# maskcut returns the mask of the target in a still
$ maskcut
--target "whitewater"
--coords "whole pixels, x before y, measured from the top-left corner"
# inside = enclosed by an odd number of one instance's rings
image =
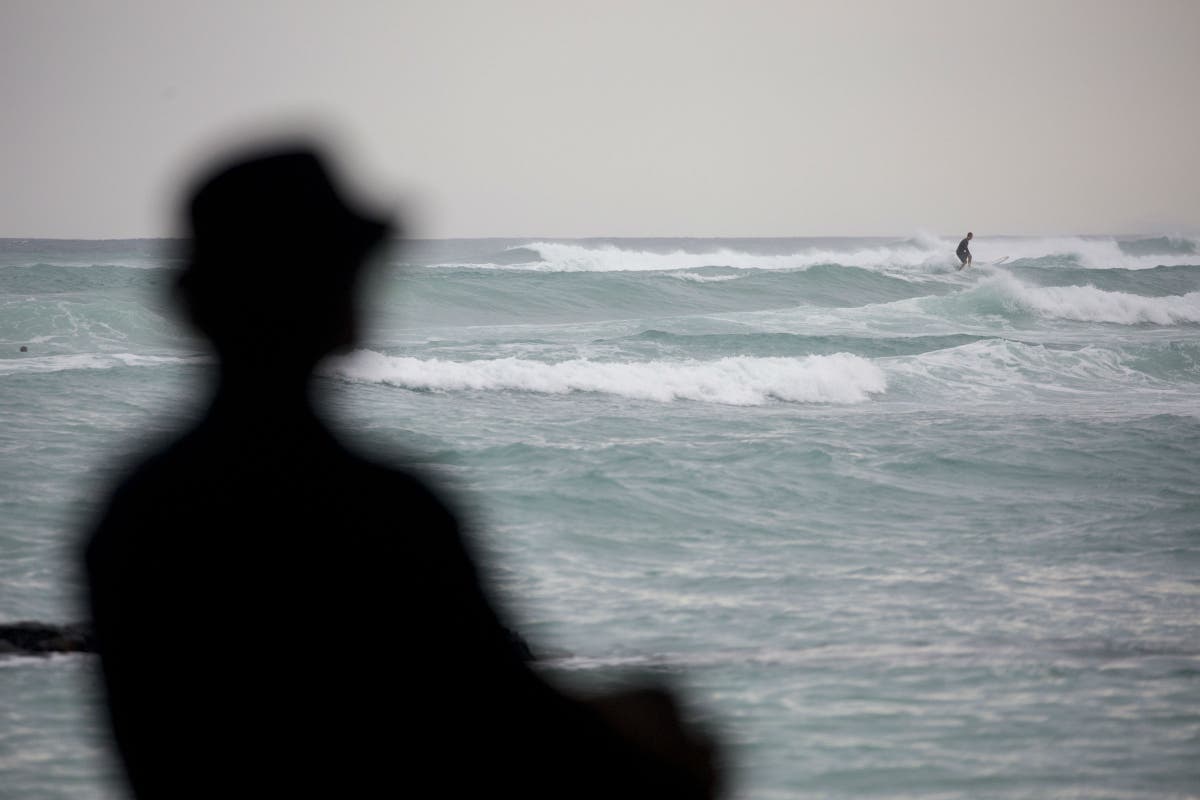
[[[974,238],[975,266],[957,271],[956,237],[920,233],[904,238],[419,240],[394,244],[381,257],[362,299],[368,321],[359,347],[321,365],[325,410],[355,447],[417,464],[446,486],[470,527],[495,593],[554,680],[585,687],[612,685],[628,674],[666,681],[684,692],[687,712],[725,742],[735,798],[1180,798],[1200,796],[1200,240],[1179,235]],[[170,293],[185,247],[174,240],[63,241],[0,239],[0,621],[79,619],[78,540],[130,457],[187,424],[203,407],[212,357],[178,319]],[[0,657],[0,797],[118,798],[118,772],[106,749],[92,657]]]

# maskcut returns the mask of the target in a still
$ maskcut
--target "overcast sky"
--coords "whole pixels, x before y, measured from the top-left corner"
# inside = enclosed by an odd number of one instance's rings
[[[1200,232],[1200,3],[1194,0],[852,1],[553,0],[388,2],[0,0],[0,98],[4,124],[0,158],[0,235],[30,237],[137,237],[174,234],[179,185],[215,150],[253,132],[300,129],[318,132],[336,145],[348,178],[403,208],[416,236],[728,236],[960,234]]]

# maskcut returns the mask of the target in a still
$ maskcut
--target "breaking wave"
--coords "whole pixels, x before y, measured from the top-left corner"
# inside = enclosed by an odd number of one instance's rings
[[[1129,325],[1151,324],[1164,326],[1200,322],[1200,292],[1192,292],[1182,295],[1152,297],[1115,291],[1107,291],[1088,286],[1032,287],[1024,284],[1007,274],[1002,273],[986,279],[982,288],[996,292],[1005,304],[1048,318]]]
[[[550,363],[518,358],[462,361],[389,356],[374,351],[360,351],[326,365],[330,374],[351,380],[387,384],[415,390],[452,391],[511,391],[551,394],[593,392],[659,402],[685,400],[732,405],[759,405],[770,402],[857,404],[886,391],[887,382],[882,370],[868,359],[845,353],[794,358],[728,357],[710,361],[603,362],[579,359]]]

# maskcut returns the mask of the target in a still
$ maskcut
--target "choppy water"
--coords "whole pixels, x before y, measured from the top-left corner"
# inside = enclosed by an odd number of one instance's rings
[[[720,730],[735,762],[737,797],[1164,798],[1200,797],[1200,252],[1190,238],[977,238],[971,247],[982,264],[958,273],[953,240],[921,235],[910,239],[463,240],[414,242],[389,254],[370,288],[371,322],[364,348],[324,367],[332,411],[352,438],[369,448],[402,448],[457,487],[521,629],[563,679],[602,684],[616,671],[652,672],[686,688],[695,714]],[[77,618],[73,556],[79,530],[132,444],[180,424],[196,409],[208,356],[171,316],[171,243],[0,241],[0,620]],[[0,659],[0,782],[21,797],[109,797],[114,769],[98,744],[88,658]]]

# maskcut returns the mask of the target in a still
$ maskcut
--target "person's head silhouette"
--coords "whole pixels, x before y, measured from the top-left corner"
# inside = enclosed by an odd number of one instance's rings
[[[354,304],[356,282],[364,259],[391,231],[390,224],[356,207],[338,190],[322,158],[310,147],[298,147],[257,153],[237,160],[208,174],[191,195],[187,213],[192,238],[190,258],[178,286],[192,322],[214,345],[226,372],[267,380],[305,376],[324,355],[354,343],[356,322]]]

